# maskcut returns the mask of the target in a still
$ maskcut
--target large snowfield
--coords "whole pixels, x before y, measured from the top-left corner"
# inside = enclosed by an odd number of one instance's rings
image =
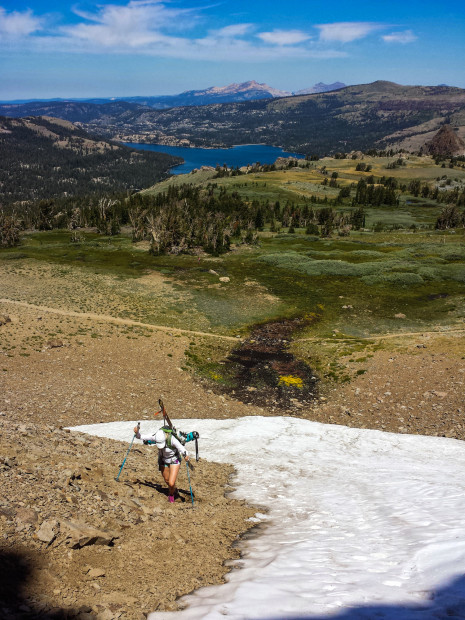
[[[201,456],[212,461],[234,464],[237,471],[235,496],[267,509],[256,514],[261,527],[241,542],[242,558],[227,576],[225,584],[203,588],[180,599],[185,608],[180,612],[157,612],[150,615],[149,620],[249,619],[254,620],[333,618],[343,620],[387,618],[391,620],[465,618],[465,443],[453,439],[395,434],[316,423],[289,417],[247,417],[231,420],[182,420],[178,426],[184,431],[199,431]],[[135,421],[79,426],[74,430],[130,442]],[[159,422],[142,422],[142,433],[159,428]],[[191,482],[195,493],[195,472]]]

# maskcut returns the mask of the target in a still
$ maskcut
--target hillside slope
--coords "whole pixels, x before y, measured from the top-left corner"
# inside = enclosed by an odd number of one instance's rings
[[[100,118],[130,118],[132,114],[143,111],[146,107],[138,104],[121,101],[97,104],[97,103],[74,101],[39,101],[23,103],[6,103],[0,104],[0,114],[8,117],[19,118],[30,116],[47,116],[67,120],[73,123],[78,122],[84,123],[93,121]]]
[[[12,318],[0,328],[0,347],[9,353],[2,358],[0,458],[2,507],[0,514],[3,538],[0,591],[13,617],[24,617],[21,606],[28,605],[30,617],[83,617],[112,617],[141,618],[140,610],[175,609],[175,597],[207,584],[222,582],[225,558],[238,558],[238,549],[231,550],[232,540],[254,522],[244,520],[258,511],[225,496],[224,483],[232,468],[205,460],[210,434],[201,433],[201,459],[191,477],[196,509],[192,508],[185,468],[179,478],[182,499],[169,508],[150,448],[133,446],[119,483],[114,480],[131,438],[132,422],[122,444],[65,432],[61,426],[141,419],[143,429],[152,424],[155,401],[161,391],[173,419],[196,417],[219,419],[224,430],[228,418],[266,415],[266,411],[204,389],[190,373],[181,371],[192,337],[153,330],[136,330],[83,315],[62,315],[52,308],[74,310],[81,299],[88,299],[97,313],[108,303],[108,293],[116,294],[128,284],[117,275],[110,278],[75,265],[69,268],[19,257],[2,261],[2,292],[19,300],[47,303],[47,308],[0,301],[0,313]],[[416,335],[400,334],[361,359],[359,349],[341,360],[363,370],[351,383],[339,384],[319,402],[298,415],[304,420],[422,435],[443,435],[464,439],[463,396],[463,334],[441,332],[429,334],[422,331]],[[65,527],[71,519],[111,531],[119,537],[113,548],[95,545],[72,550]],[[180,572],[177,564],[167,567],[157,561],[155,554],[174,555],[180,544],[188,570]],[[167,273],[153,279],[152,301],[166,298]],[[429,522],[445,531],[443,515],[433,520],[424,512],[422,521],[410,531],[425,532]],[[123,298],[137,306],[148,279]],[[423,493],[425,501],[436,510],[448,510],[441,496],[436,502]],[[46,342],[59,333],[63,346],[51,346]],[[51,544],[43,536],[46,526],[53,527]],[[414,487],[418,489],[418,469],[411,469]],[[450,494],[450,481],[443,492],[460,500],[463,494]],[[273,477],[284,472],[272,466],[267,469]],[[185,430],[193,428],[186,419],[178,423]],[[352,460],[357,444],[347,442]],[[324,428],[329,437],[342,427]],[[298,497],[283,486],[282,496]],[[437,473],[440,456],[430,462]],[[417,439],[399,436],[398,443]],[[399,526],[398,509],[391,513]],[[347,342],[340,342],[347,355]],[[347,470],[347,457],[341,461]],[[384,555],[369,561],[382,561]],[[323,540],[330,540],[323,529]]]
[[[431,141],[426,144],[426,148],[427,152],[434,156],[444,156],[465,155],[465,143],[449,125],[443,125]]]
[[[67,121],[46,117],[32,117],[15,119],[0,117],[0,181],[1,201],[4,206],[16,201],[35,200],[54,197],[80,195],[138,189],[149,186],[162,178],[170,167],[180,162],[179,158],[159,153],[136,151],[100,138],[93,137],[80,128]]]

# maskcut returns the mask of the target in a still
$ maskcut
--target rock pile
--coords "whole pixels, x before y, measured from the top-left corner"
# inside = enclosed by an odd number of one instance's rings
[[[9,316],[4,314],[0,314],[0,326],[5,325],[11,322],[11,318]]]

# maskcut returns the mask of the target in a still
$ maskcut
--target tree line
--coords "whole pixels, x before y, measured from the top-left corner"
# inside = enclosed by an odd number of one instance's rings
[[[298,205],[288,201],[284,203],[254,200],[249,203],[242,199],[237,191],[229,192],[213,183],[204,188],[187,184],[169,187],[167,191],[157,195],[139,194],[119,194],[82,197],[52,198],[25,205],[18,212],[13,208],[0,210],[0,236],[3,247],[19,243],[19,232],[28,229],[42,230],[67,229],[73,232],[72,239],[79,243],[82,229],[93,229],[103,235],[118,235],[123,227],[129,227],[134,242],[148,240],[152,254],[189,252],[200,249],[211,254],[217,255],[229,251],[233,239],[237,243],[255,244],[258,240],[258,234],[267,224],[271,231],[278,232],[285,227],[291,234],[297,228],[304,228],[307,234],[318,235],[329,235],[335,228],[342,234],[350,229],[364,227],[365,217],[362,207],[342,214],[325,198],[318,207],[313,197]]]
[[[258,242],[258,233],[266,227],[272,232],[304,230],[307,235],[329,236],[335,233],[344,237],[351,231],[366,227],[366,207],[399,206],[399,195],[405,190],[414,196],[430,197],[437,194],[439,202],[444,201],[445,205],[435,224],[437,230],[464,226],[464,212],[459,209],[465,205],[465,191],[457,187],[447,190],[414,181],[400,186],[395,178],[386,176],[376,179],[371,175],[359,180],[357,184],[343,186],[334,199],[313,196],[302,199],[301,203],[253,200],[247,203],[237,191],[229,192],[213,180],[205,188],[188,184],[170,187],[158,195],[134,193],[95,194],[88,196],[56,197],[0,209],[0,246],[18,245],[21,231],[28,229],[39,230],[70,229],[73,241],[80,242],[82,229],[93,229],[103,235],[118,235],[123,227],[129,228],[134,242],[145,240],[150,241],[150,252],[154,254],[190,252],[200,250],[216,255],[229,251],[232,242],[252,244]],[[330,181],[337,185],[337,173],[333,173]]]

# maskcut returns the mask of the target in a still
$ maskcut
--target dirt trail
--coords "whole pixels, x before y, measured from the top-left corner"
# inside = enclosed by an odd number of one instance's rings
[[[0,303],[10,304],[44,312],[52,313],[64,316],[88,319],[124,325],[140,327],[146,328],[167,333],[180,334],[188,336],[201,336],[219,339],[232,342],[238,342],[239,338],[232,336],[228,336],[216,333],[197,331],[151,324],[131,319],[126,319],[109,315],[66,310],[33,304],[26,302],[4,298],[0,298]],[[394,338],[410,337],[434,335],[441,335],[465,333],[465,329],[447,329],[441,330],[410,332],[403,332],[380,334],[360,337],[356,337],[357,340],[380,340]],[[318,342],[325,339],[321,337],[309,337],[307,338],[298,338],[292,340],[295,342]],[[344,338],[350,339],[352,337],[348,336]]]
[[[359,336],[355,337],[349,336],[342,336],[343,339],[349,340],[352,338],[356,340],[365,340],[369,341],[400,338],[407,337],[419,337],[424,336],[447,335],[458,334],[465,333],[465,329],[445,329],[443,330],[423,331],[411,332],[401,332],[372,335],[370,336]],[[294,342],[321,342],[322,340],[326,340],[329,338],[317,337],[309,337],[307,338],[302,338],[294,339]]]
[[[0,303],[11,304],[43,312],[54,313],[63,316],[82,318],[119,324],[124,325],[141,327],[169,333],[173,333],[185,335],[193,335],[210,337],[237,342],[238,338],[214,333],[189,330],[179,328],[155,325],[134,320],[94,313],[84,313],[73,311],[53,308],[5,298],[0,298]]]

